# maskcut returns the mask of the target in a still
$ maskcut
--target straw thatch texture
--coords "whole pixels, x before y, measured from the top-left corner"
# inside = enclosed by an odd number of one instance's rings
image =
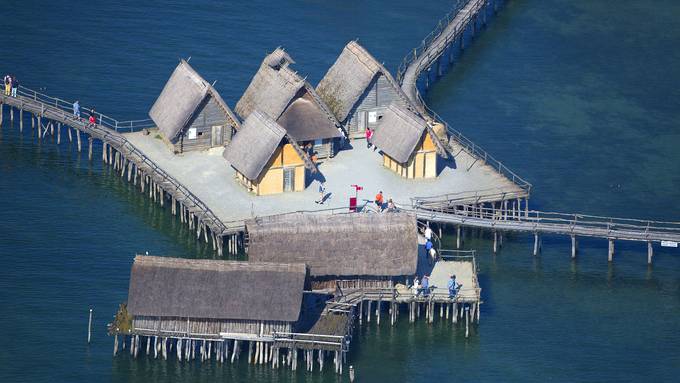
[[[149,112],[149,116],[159,128],[161,132],[167,139],[172,140],[177,137],[190,121],[192,117],[208,94],[212,96],[224,112],[226,120],[234,127],[239,128],[239,121],[215,89],[196,72],[185,60],[181,60]]]
[[[279,118],[291,101],[305,85],[305,80],[299,76],[286,65],[283,66],[276,64],[282,61],[283,54],[281,49],[278,49],[266,57],[241,98],[236,105],[235,110],[244,120],[256,109],[268,115],[275,120]],[[290,57],[286,54],[285,55],[287,61]]]
[[[241,128],[234,137],[230,145],[226,147],[223,153],[223,157],[237,170],[249,179],[254,180],[258,179],[264,168],[274,154],[282,140],[286,136],[286,131],[268,116],[256,110],[245,120]]]
[[[360,213],[327,215],[323,214],[297,214],[258,218],[246,222],[246,227],[249,234],[248,258],[252,261],[273,261],[287,263],[307,263],[311,276],[319,277],[330,276],[398,276],[414,274],[416,270],[418,250],[416,220],[414,215],[403,213],[365,214]]]
[[[299,315],[306,272],[305,266],[301,264],[250,263],[246,262],[185,259],[137,255],[132,267],[128,299],[128,311],[135,316],[177,317],[192,318],[277,321],[296,321]]]
[[[357,103],[377,74],[383,75],[388,82],[405,102],[410,105],[409,99],[403,92],[388,70],[380,63],[364,48],[355,41],[351,41],[346,45],[338,58],[318,84],[317,91],[339,121],[344,122],[347,118],[355,104]]]
[[[321,109],[310,94],[305,92],[303,96],[295,99],[288,107],[277,121],[296,141],[306,141],[342,137],[343,135],[338,128],[339,124],[329,118],[327,114]]]
[[[395,104],[390,104],[375,130],[372,142],[386,154],[395,160],[402,163],[406,163],[409,159],[422,137],[427,125],[425,120],[410,111],[400,107]]]

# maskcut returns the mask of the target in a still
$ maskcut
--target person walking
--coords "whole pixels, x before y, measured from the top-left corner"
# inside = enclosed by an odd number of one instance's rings
[[[320,196],[318,201],[314,201],[318,204],[323,204],[324,202],[325,192],[326,190],[323,182],[322,181],[319,185],[319,189],[318,189]]]
[[[425,274],[422,279],[421,286],[421,290],[423,294],[424,297],[428,297],[430,292],[429,280],[429,276],[426,274]]]
[[[369,128],[367,128],[365,132],[365,135],[367,143],[367,148],[370,149],[372,145],[372,140],[373,132],[374,131]]]
[[[432,239],[432,231],[428,224],[425,230],[424,235],[425,239],[429,241]]]
[[[10,96],[11,92],[11,76],[8,74],[7,73],[4,77],[5,93],[6,96]]]
[[[75,118],[80,119],[80,109],[79,100],[76,100],[73,105],[73,114]]]
[[[17,91],[19,86],[19,82],[13,74],[11,77],[11,96],[13,97],[17,97]]]
[[[412,287],[412,291],[414,295],[415,296],[417,297],[420,293],[420,284],[417,275],[414,277],[414,281]]]

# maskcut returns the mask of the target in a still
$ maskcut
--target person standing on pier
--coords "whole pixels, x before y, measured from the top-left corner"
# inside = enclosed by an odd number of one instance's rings
[[[80,109],[79,100],[76,100],[73,105],[73,114],[75,118],[80,119]]]
[[[420,284],[417,275],[415,276],[414,277],[414,281],[412,287],[413,294],[417,297],[420,293]]]
[[[11,92],[11,76],[8,74],[7,73],[4,77],[5,90],[5,94],[6,96],[10,96]]]
[[[89,120],[89,127],[93,127],[96,125],[96,121],[95,112],[94,108],[93,108],[90,113]]]
[[[454,299],[457,294],[457,293],[461,286],[463,285],[456,282],[456,277],[455,275],[451,275],[447,285],[449,292],[449,298]]]
[[[13,74],[11,77],[11,96],[13,97],[17,97],[17,91],[19,86],[19,82]]]
[[[323,181],[319,185],[319,189],[318,189],[320,196],[318,201],[314,201],[318,204],[323,204],[324,202],[325,191],[326,191]]]
[[[367,128],[365,132],[365,135],[367,143],[367,148],[370,149],[372,145],[372,141],[373,131],[369,128]]]
[[[430,292],[429,287],[429,277],[426,273],[423,277],[420,290],[422,291],[424,297],[428,297]]]
[[[427,241],[431,241],[432,237],[432,231],[428,224],[424,232],[424,236]]]

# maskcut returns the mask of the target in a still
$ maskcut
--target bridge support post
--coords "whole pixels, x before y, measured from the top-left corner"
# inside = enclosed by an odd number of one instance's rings
[[[76,129],[77,141],[77,151],[80,153],[82,151],[82,147],[81,140],[80,130]]]
[[[576,236],[572,234],[571,237],[571,258],[574,259],[576,258],[577,249]]]
[[[63,123],[59,122],[57,124],[57,145],[60,145],[61,139],[61,132],[62,124]]]
[[[455,44],[451,43],[448,48],[449,52],[448,59],[448,64],[451,65],[453,64],[454,58],[454,45]]]
[[[14,119],[14,109],[11,105],[10,107],[10,122],[13,123]]]
[[[0,128],[2,125],[4,116],[4,106],[1,102],[0,104]]]
[[[88,139],[88,158],[90,162],[92,160],[93,148],[93,138],[90,136]]]
[[[611,262],[613,261],[614,251],[614,241],[613,239],[609,239],[608,242],[609,243],[608,250],[608,261]]]
[[[23,109],[20,109],[19,114],[19,121],[20,131],[24,130],[23,129]]]
[[[539,237],[538,233],[534,233],[534,240],[533,255],[536,256],[537,256],[540,249],[540,244]]]
[[[498,241],[498,234],[496,230],[494,230],[493,233],[493,253],[495,254],[497,253]]]
[[[651,241],[648,241],[647,244],[647,261],[648,265],[650,265],[652,264],[653,252],[653,246]]]
[[[462,240],[461,235],[461,227],[459,224],[456,228],[456,245],[457,249],[460,249]]]

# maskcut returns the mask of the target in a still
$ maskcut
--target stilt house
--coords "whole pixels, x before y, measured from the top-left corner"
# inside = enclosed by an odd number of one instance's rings
[[[432,178],[437,176],[438,152],[447,155],[435,132],[423,118],[398,104],[391,104],[386,110],[383,117],[376,127],[372,142],[383,153],[383,165],[405,178]]]
[[[340,55],[317,86],[317,92],[348,132],[350,137],[364,137],[366,128],[375,128],[390,104],[397,103],[403,107],[412,108],[410,101],[388,70],[360,45],[355,41],[351,41],[345,47]]]
[[[272,217],[253,218],[245,223],[249,238],[248,257],[250,261],[257,262],[305,263],[308,267],[311,289],[335,289],[336,283],[343,289],[366,287],[391,287],[397,282],[404,282],[407,277],[415,274],[418,260],[418,245],[416,219],[414,215],[403,213],[380,213],[370,214],[358,213],[336,214],[303,214],[296,213]]]
[[[297,143],[318,158],[332,157],[339,150],[344,138],[344,134],[340,124],[310,84],[288,66],[295,62],[283,49],[279,48],[266,57],[243,95],[237,104],[235,110],[241,118],[245,119],[255,110],[259,110],[278,122]]]
[[[308,155],[282,127],[267,115],[256,110],[250,113],[228,147],[224,150],[223,155],[236,171],[237,178],[248,190],[257,195],[263,195],[294,191],[303,191],[306,186],[306,171],[317,172],[316,167]]]
[[[128,335],[159,336],[172,338],[227,339],[254,339],[270,334],[274,331],[290,332],[299,317],[306,274],[305,265],[186,259],[137,255],[131,270],[127,307],[127,312],[131,319],[129,324],[118,323],[113,325],[129,327]]]
[[[162,136],[173,148],[175,153],[181,153],[187,151],[208,149],[221,146],[229,142],[233,133],[240,127],[238,119],[211,84],[204,80],[185,60],[181,60],[149,112],[151,118],[158,127]]]

